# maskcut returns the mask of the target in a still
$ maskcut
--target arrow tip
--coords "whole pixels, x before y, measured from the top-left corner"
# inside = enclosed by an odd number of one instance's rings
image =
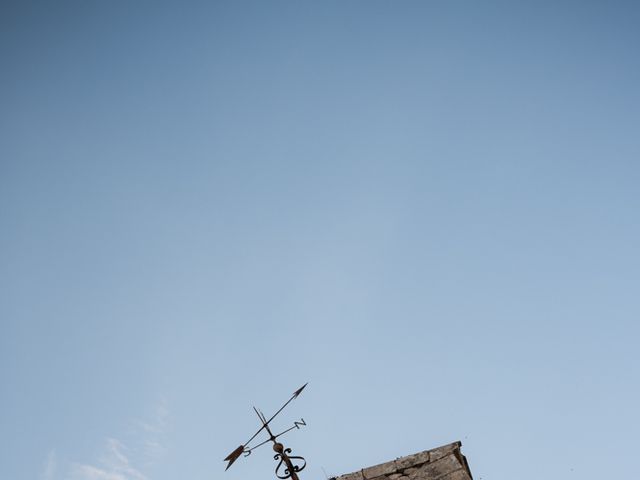
[[[296,398],[297,398],[304,389],[308,384],[308,382],[304,384],[304,385],[294,392],[293,397]]]

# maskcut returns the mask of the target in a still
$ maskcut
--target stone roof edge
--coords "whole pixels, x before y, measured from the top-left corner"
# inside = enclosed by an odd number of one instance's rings
[[[452,443],[406,456],[397,458],[394,460],[362,469],[354,472],[345,474],[335,477],[338,480],[370,480],[397,472],[401,470],[437,460],[453,453],[457,456],[471,478],[471,473],[466,459],[460,450],[462,442],[458,441]]]

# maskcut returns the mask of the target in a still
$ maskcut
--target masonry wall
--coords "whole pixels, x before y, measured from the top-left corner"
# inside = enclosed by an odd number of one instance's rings
[[[461,442],[456,442],[434,449],[428,450],[391,461],[339,476],[336,480],[472,480],[472,476],[466,459],[461,452]]]

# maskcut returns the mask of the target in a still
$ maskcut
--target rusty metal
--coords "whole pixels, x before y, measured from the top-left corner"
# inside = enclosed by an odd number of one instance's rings
[[[274,456],[275,461],[280,460],[275,471],[277,477],[284,480],[290,478],[294,480],[299,480],[297,473],[306,467],[306,462],[304,458],[300,456],[296,456],[288,455],[292,452],[292,448],[286,448],[280,443],[276,442],[273,447],[275,452],[279,452]],[[292,462],[292,458],[303,462],[302,466],[296,465]],[[284,476],[278,473],[282,467],[284,461],[286,467],[284,470]]]
[[[267,420],[265,416],[258,408],[252,407],[263,425],[249,440],[232,451],[224,460],[228,462],[225,471],[242,455],[246,457],[250,455],[252,451],[269,442],[273,442],[273,449],[276,453],[274,456],[274,460],[278,461],[275,471],[276,476],[282,480],[290,479],[299,480],[297,473],[303,470],[306,466],[306,461],[303,457],[290,455],[292,450],[286,447],[275,439],[294,429],[298,429],[302,426],[306,426],[306,422],[302,419],[295,421],[293,426],[275,435],[272,432],[269,426],[270,422],[293,400],[299,396],[307,384],[304,385],[294,392],[292,396],[278,411]],[[258,444],[252,447],[248,446],[264,429],[268,433],[269,438]]]

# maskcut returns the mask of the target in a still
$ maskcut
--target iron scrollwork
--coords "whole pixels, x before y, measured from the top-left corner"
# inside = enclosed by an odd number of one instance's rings
[[[274,460],[279,461],[275,471],[276,476],[282,480],[285,480],[293,477],[294,480],[298,477],[295,474],[303,470],[306,466],[306,460],[300,456],[294,456],[288,455],[292,452],[291,448],[284,448],[274,455]],[[283,468],[283,462],[286,466],[282,475],[279,471]],[[294,464],[296,460],[302,462],[302,465]],[[278,444],[274,445],[274,451],[278,445]]]

